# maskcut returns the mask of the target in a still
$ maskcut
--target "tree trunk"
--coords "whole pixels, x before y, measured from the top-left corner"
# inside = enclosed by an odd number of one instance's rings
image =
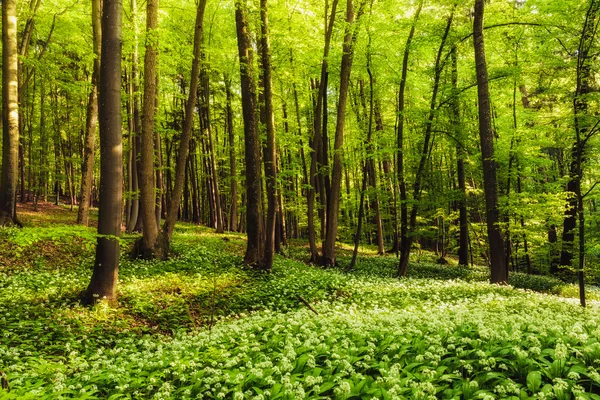
[[[460,117],[460,101],[458,90],[458,76],[457,49],[453,46],[451,55],[452,59],[452,86],[453,92],[450,104],[452,117],[451,118],[452,124],[455,128],[454,132],[455,137],[458,142],[456,147],[457,151],[457,174],[459,193],[460,198],[458,202],[459,216],[459,247],[458,251],[459,265],[467,266],[469,262],[469,233],[468,229],[467,198],[465,178],[465,168],[464,164],[465,158],[465,151],[463,141],[463,130]]]
[[[18,82],[17,22],[17,0],[3,0],[2,5],[2,104],[3,129],[2,170],[0,184],[0,226],[13,224],[21,226],[16,214],[16,198],[18,175],[19,138]]]
[[[404,51],[401,78],[398,99],[398,112],[399,116],[397,138],[397,170],[400,195],[400,253],[404,255],[406,251],[410,251],[411,244],[408,234],[408,200],[405,175],[404,170],[404,150],[405,94],[408,69],[408,63],[412,41],[414,36],[416,25],[422,9],[423,1],[420,0],[407,40]],[[408,256],[401,260],[398,271],[398,275],[402,275],[408,268]]]
[[[508,269],[505,261],[504,242],[499,228],[498,191],[496,173],[496,162],[494,156],[494,135],[492,127],[490,100],[487,66],[485,52],[483,30],[484,8],[485,0],[475,0],[474,26],[473,31],[478,93],[479,125],[480,144],[482,153],[485,197],[486,207],[486,217],[488,240],[490,249],[491,283],[508,283]]]
[[[261,186],[262,182],[260,157],[261,147],[256,117],[257,103],[253,69],[252,45],[248,30],[248,26],[246,14],[246,0],[236,0],[235,4],[236,24],[241,80],[242,105],[244,122],[245,144],[246,178],[246,227],[248,240],[244,260],[247,265],[262,265],[262,228],[261,205],[262,196]]]
[[[270,45],[267,4],[267,0],[260,0],[261,34],[261,46],[262,77],[265,103],[266,125],[266,147],[264,153],[265,158],[264,161],[266,182],[267,200],[266,231],[265,230],[266,240],[263,261],[261,269],[271,272],[275,247],[275,231],[277,220],[278,205],[277,190],[277,162],[275,129],[273,103]]]
[[[328,65],[328,58],[332,33],[334,24],[338,0],[333,0],[331,14],[329,21],[325,29],[326,33],[323,58],[321,68],[321,78],[316,102],[313,128],[314,132],[312,143],[312,148],[311,161],[309,175],[309,187],[307,191],[308,223],[308,234],[311,257],[311,262],[316,262],[319,256],[316,244],[316,230],[314,225],[315,191],[317,187],[318,159],[320,146],[322,143],[321,133],[322,125],[322,117],[323,101],[326,89],[326,80]]]
[[[321,262],[323,266],[334,266],[336,263],[335,252],[335,246],[337,234],[339,209],[340,205],[342,172],[342,152],[347,101],[349,85],[353,56],[353,47],[355,40],[357,31],[355,27],[354,3],[353,0],[347,0],[346,19],[346,25],[340,74],[340,84],[336,126],[334,145],[334,156],[332,169],[331,188],[327,210],[327,228],[325,240],[323,244],[323,252]],[[364,2],[360,5],[359,16],[363,10]]]
[[[225,76],[226,99],[227,127],[229,150],[230,178],[230,189],[231,203],[230,210],[229,231],[238,232],[237,220],[238,216],[237,207],[238,200],[237,187],[236,148],[235,137],[233,123],[232,95],[231,92],[231,79]]]
[[[100,199],[98,229],[99,238],[97,243],[94,270],[89,286],[83,296],[83,303],[93,304],[99,299],[104,298],[110,302],[116,302],[116,288],[119,264],[119,238],[121,234],[122,210],[122,183],[123,179],[122,156],[121,117],[121,63],[122,5],[121,0],[104,0],[102,18],[102,51],[100,67],[99,94],[99,113],[101,168],[100,173]]]
[[[191,135],[198,87],[200,64],[201,50],[203,43],[203,27],[204,13],[207,0],[200,0],[197,9],[195,25],[193,58],[189,92],[185,110],[185,116],[181,138],[177,156],[174,189],[173,189],[166,220],[163,226],[163,231],[166,236],[166,241],[170,242],[177,217],[182,195]]]
[[[80,196],[80,200],[77,219],[77,224],[88,225],[91,190],[93,181],[94,163],[96,128],[98,116],[98,103],[97,99],[101,49],[101,14],[102,0],[92,0],[92,23],[94,52],[95,56],[92,75],[92,89],[89,95],[86,116],[86,129],[85,138],[84,157],[82,165],[82,172]]]
[[[155,173],[155,143],[154,122],[155,106],[157,90],[157,81],[156,64],[158,56],[157,30],[158,26],[158,0],[147,0],[146,31],[146,39],[144,65],[144,86],[141,133],[141,158],[139,175],[140,181],[140,203],[143,225],[143,238],[136,244],[133,255],[147,259],[152,259],[156,257],[160,259],[166,259],[168,252],[166,244],[158,242],[159,232],[156,223],[156,197],[155,190],[156,186]]]
[[[216,233],[224,233],[223,220],[223,215],[219,191],[218,176],[216,167],[215,154],[212,137],[212,125],[210,113],[210,90],[208,69],[205,63],[205,54],[201,53],[202,64],[200,77],[201,81],[200,98],[201,125],[206,141],[206,145],[207,151],[205,155],[207,158],[207,173],[210,177],[211,191],[213,194],[213,211],[215,223]]]
[[[437,97],[442,69],[441,61],[443,50],[452,24],[454,9],[448,19],[445,31],[436,57],[435,66],[435,73],[428,117],[426,123],[424,140],[419,163],[416,173],[413,188],[413,204],[410,215],[409,228],[411,232],[415,232],[419,205],[421,198],[423,177],[427,161],[429,157],[431,149],[431,137],[437,104]],[[398,270],[398,276],[405,276],[408,270],[408,266],[413,238],[411,235],[405,235],[402,242],[399,267]]]

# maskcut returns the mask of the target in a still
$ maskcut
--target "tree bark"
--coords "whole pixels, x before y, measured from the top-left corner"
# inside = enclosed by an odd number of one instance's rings
[[[327,228],[325,240],[323,244],[323,252],[321,262],[323,266],[333,266],[336,264],[335,251],[335,246],[337,234],[339,209],[340,205],[342,172],[342,151],[348,92],[353,56],[353,46],[356,35],[355,26],[354,4],[353,0],[347,0],[346,19],[346,25],[343,48],[343,52],[340,75],[340,84],[334,145],[334,156],[332,168],[331,189],[327,211]],[[359,13],[362,11],[363,2]]]
[[[458,62],[456,45],[454,46],[451,53],[452,63],[452,98],[450,103],[452,124],[455,128],[454,133],[456,140],[460,142],[456,145],[457,153],[457,174],[459,194],[460,197],[458,202],[459,216],[459,247],[458,251],[459,265],[467,266],[469,262],[469,233],[468,229],[467,198],[465,178],[465,168],[464,164],[465,158],[465,150],[463,147],[463,133],[460,116],[460,100],[458,92]]]
[[[237,205],[238,201],[237,186],[236,147],[233,123],[232,94],[231,93],[231,80],[228,76],[224,77],[226,93],[226,99],[227,127],[229,150],[230,178],[230,189],[231,203],[230,210],[229,231],[238,232],[237,220],[238,216]]]
[[[144,62],[144,86],[141,134],[141,158],[139,175],[140,181],[140,204],[143,228],[143,236],[134,250],[134,255],[146,259],[152,259],[156,257],[162,259],[166,258],[168,251],[163,244],[158,243],[159,233],[156,223],[156,197],[155,190],[156,186],[155,171],[155,143],[154,122],[155,106],[157,90],[157,81],[156,64],[158,56],[158,16],[159,0],[147,0],[145,57]]]
[[[116,302],[116,288],[119,264],[119,238],[121,234],[122,212],[122,183],[123,179],[121,123],[121,82],[122,4],[121,0],[104,0],[102,18],[102,51],[100,67],[99,96],[100,153],[101,157],[100,184],[100,200],[98,230],[99,237],[96,249],[95,263],[92,277],[88,287],[83,296],[83,303],[92,304],[103,297],[110,302]]]
[[[504,244],[501,231],[498,226],[499,219],[498,200],[498,192],[496,172],[496,162],[494,156],[494,135],[492,127],[490,99],[487,66],[485,52],[483,29],[484,9],[485,0],[475,0],[474,24],[473,31],[478,93],[479,127],[480,144],[482,153],[487,230],[490,250],[491,278],[491,283],[508,283],[508,270],[505,260]]]
[[[213,143],[213,139],[212,124],[210,112],[210,87],[208,66],[206,64],[204,51],[201,55],[202,63],[200,77],[201,82],[200,97],[201,128],[206,139],[207,174],[210,176],[211,190],[213,194],[213,207],[212,211],[214,218],[216,233],[224,233],[222,207],[220,198],[219,181],[216,167],[215,154]]]
[[[427,161],[429,157],[431,149],[431,137],[436,108],[437,108],[437,99],[442,69],[442,53],[452,24],[454,9],[447,22],[446,28],[436,57],[435,66],[435,73],[428,117],[426,122],[424,140],[419,163],[415,176],[413,187],[413,205],[411,211],[408,229],[413,233],[415,232],[419,205],[421,198],[423,177]],[[402,237],[400,260],[398,271],[398,276],[405,276],[408,270],[408,266],[413,239],[411,235],[408,234]]]
[[[262,195],[261,184],[260,141],[256,117],[257,104],[256,89],[254,78],[252,56],[252,46],[249,34],[246,13],[246,0],[236,0],[235,5],[236,25],[240,68],[241,82],[242,103],[245,139],[246,183],[246,228],[248,240],[244,260],[247,265],[262,265],[262,226],[261,205]]]
[[[275,129],[273,103],[273,95],[271,71],[271,63],[269,30],[267,0],[260,0],[261,34],[260,40],[261,44],[262,76],[265,103],[266,125],[266,147],[264,153],[264,161],[266,182],[267,200],[266,231],[266,241],[264,251],[263,263],[260,269],[271,272],[275,247],[275,231],[277,220],[278,205],[277,190],[277,162]]]
[[[18,175],[19,138],[18,76],[17,26],[17,0],[3,0],[2,5],[2,101],[3,134],[2,167],[0,186],[0,226],[13,224],[21,226],[16,214],[16,198]]]
[[[406,185],[406,180],[404,170],[404,126],[405,118],[404,114],[405,108],[405,95],[408,70],[408,62],[410,54],[410,50],[416,27],[424,1],[420,0],[407,40],[404,50],[400,86],[398,96],[398,112],[399,116],[397,138],[397,167],[398,181],[400,196],[400,247],[399,249],[402,255],[407,251],[410,246],[408,232],[408,199]],[[400,263],[398,274],[401,275],[403,271],[407,269],[409,260],[405,257],[406,266]]]
[[[195,25],[193,57],[192,68],[190,82],[190,88],[185,109],[185,116],[179,149],[177,155],[174,187],[172,193],[166,220],[163,226],[163,231],[166,236],[167,242],[170,242],[177,217],[182,195],[191,135],[198,87],[201,51],[203,43],[203,29],[204,13],[207,0],[200,0],[197,9]]]
[[[94,163],[96,128],[98,116],[98,86],[100,62],[101,50],[101,26],[102,0],[92,0],[92,22],[93,40],[95,59],[94,59],[92,75],[92,88],[88,98],[88,102],[86,116],[86,128],[85,138],[84,157],[82,165],[82,173],[80,195],[80,200],[77,219],[77,224],[88,225],[91,190],[93,181]]]
[[[315,108],[314,123],[313,128],[314,132],[313,136],[312,145],[311,161],[309,175],[309,187],[307,191],[308,223],[308,234],[311,257],[311,262],[317,262],[319,258],[318,250],[316,244],[316,230],[314,225],[315,191],[317,187],[317,183],[318,163],[320,147],[322,143],[321,133],[322,125],[322,114],[323,104],[326,88],[328,64],[328,58],[330,47],[331,38],[333,31],[338,0],[333,0],[331,14],[328,25],[326,24],[326,32],[323,57],[321,68],[321,78]]]

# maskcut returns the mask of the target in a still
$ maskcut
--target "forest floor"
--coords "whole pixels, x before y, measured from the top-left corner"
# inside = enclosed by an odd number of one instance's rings
[[[595,302],[584,310],[572,300],[577,297],[577,287],[548,277],[513,274],[509,286],[489,285],[487,269],[436,265],[433,255],[424,253],[418,263],[411,264],[408,278],[393,278],[397,262],[394,256],[378,256],[366,247],[353,273],[307,265],[304,244],[295,243],[275,258],[273,274],[265,275],[243,268],[244,235],[234,234],[215,235],[211,229],[179,223],[173,241],[175,256],[166,262],[132,261],[123,256],[118,285],[119,303],[115,308],[102,303],[92,308],[80,306],[77,298],[90,279],[95,241],[94,229],[74,226],[76,213],[60,206],[41,204],[38,212],[27,206],[19,210],[25,229],[0,229],[0,381],[11,390],[0,389],[0,399],[81,398],[216,398],[297,399],[301,398],[460,399],[600,399],[600,309]],[[125,255],[137,236],[125,235],[121,244]],[[341,246],[340,267],[349,264],[348,247]],[[600,301],[599,289],[589,287],[588,298]]]

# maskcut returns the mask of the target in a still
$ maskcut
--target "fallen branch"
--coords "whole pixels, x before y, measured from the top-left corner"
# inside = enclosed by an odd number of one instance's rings
[[[319,315],[317,311],[301,296],[299,294],[297,297],[299,301],[300,301],[310,310],[317,315]]]

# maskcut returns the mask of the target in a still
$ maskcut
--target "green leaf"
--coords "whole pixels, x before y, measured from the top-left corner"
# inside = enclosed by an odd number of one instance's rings
[[[538,371],[531,371],[527,376],[526,380],[528,389],[535,393],[538,391],[542,383],[542,377],[540,372]]]

